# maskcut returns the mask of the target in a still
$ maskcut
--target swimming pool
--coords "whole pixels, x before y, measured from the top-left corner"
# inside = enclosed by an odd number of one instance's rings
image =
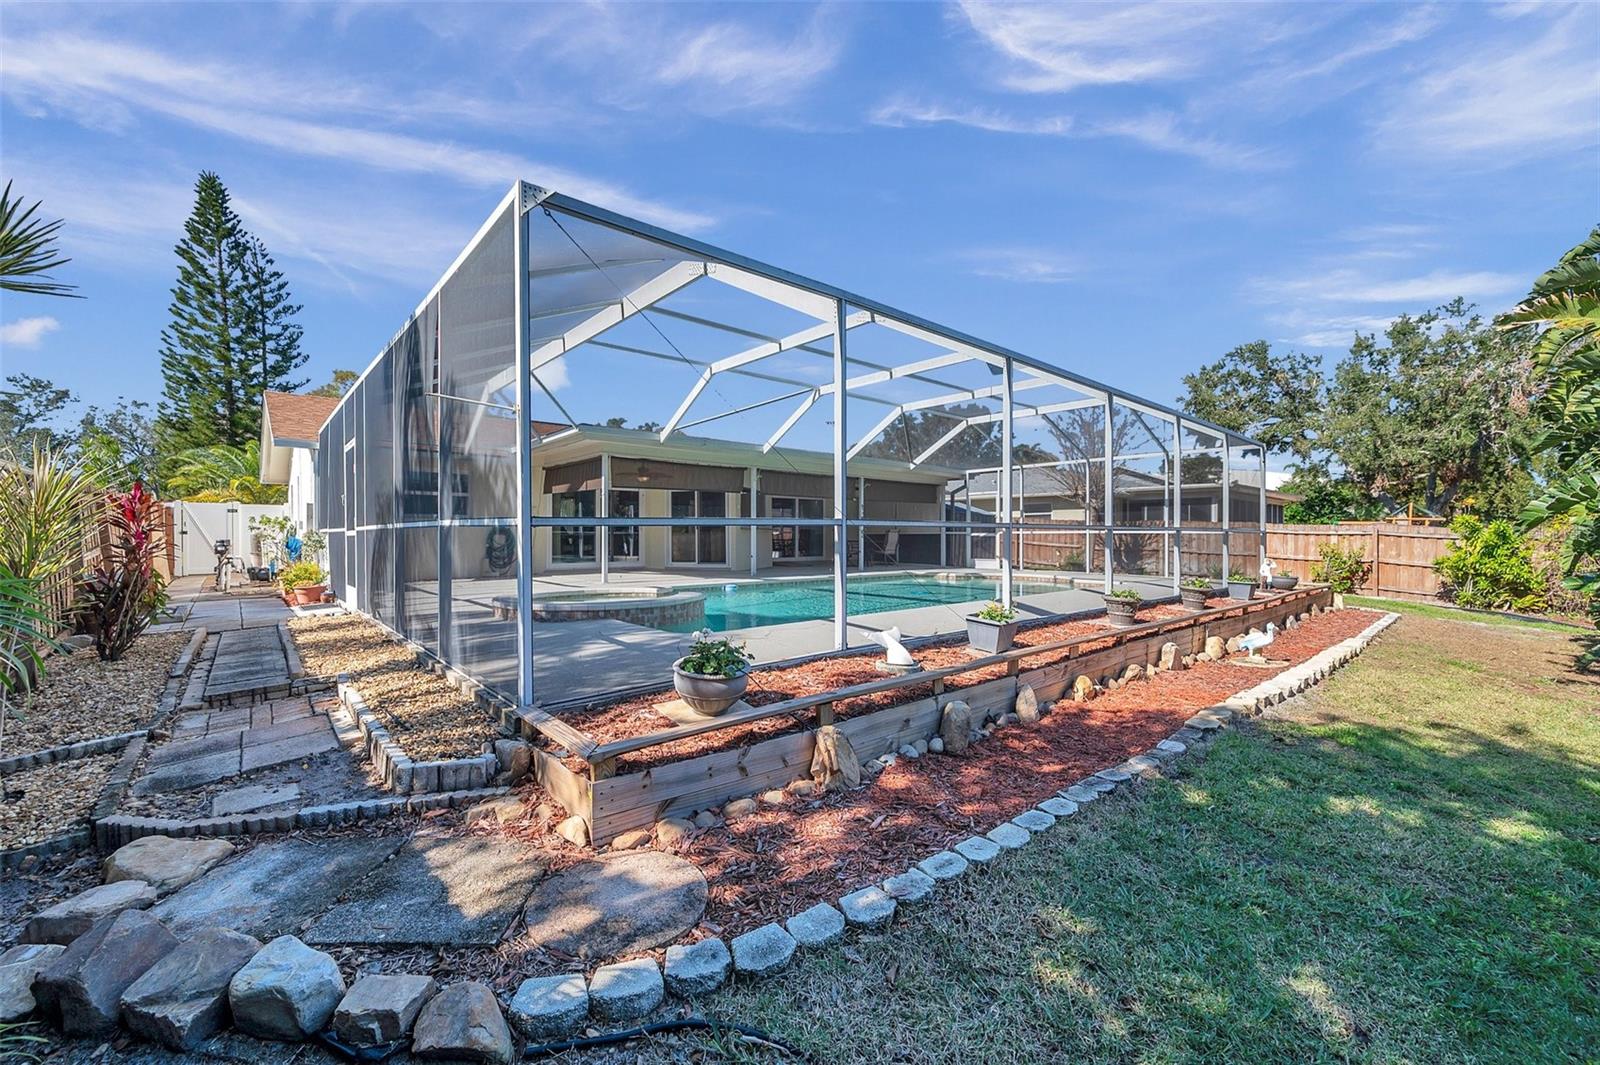
[[[833,582],[828,578],[814,580],[774,581],[760,583],[694,586],[691,590],[705,595],[705,620],[699,623],[664,626],[667,631],[688,632],[704,627],[719,631],[833,618]],[[853,579],[847,585],[847,609],[851,616],[927,606],[946,605],[994,599],[1000,594],[998,577],[965,577],[947,580],[929,576],[898,576],[892,577]],[[1013,579],[1014,596],[1071,590],[1067,583]]]

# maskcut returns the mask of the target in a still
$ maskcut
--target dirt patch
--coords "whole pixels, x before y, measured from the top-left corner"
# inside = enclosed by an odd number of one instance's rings
[[[474,756],[501,733],[485,711],[453,688],[444,678],[418,667],[414,653],[389,639],[383,629],[357,614],[294,618],[288,624],[306,669],[312,674],[330,678],[345,672],[409,757],[416,761]]]
[[[3,756],[8,756],[141,729],[151,724],[171,667],[190,638],[184,633],[142,635],[117,662],[102,662],[92,648],[47,658],[43,683],[23,709],[21,720],[6,721]]]
[[[9,849],[42,842],[84,825],[122,752],[113,753],[51,764],[0,777],[0,849]]]

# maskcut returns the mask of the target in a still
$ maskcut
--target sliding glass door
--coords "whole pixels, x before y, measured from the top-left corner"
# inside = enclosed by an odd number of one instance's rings
[[[670,562],[675,564],[726,565],[727,559],[725,528],[719,526],[673,526],[671,532]],[[683,490],[671,492],[671,516],[675,518],[721,518],[726,516],[726,497],[722,492]]]

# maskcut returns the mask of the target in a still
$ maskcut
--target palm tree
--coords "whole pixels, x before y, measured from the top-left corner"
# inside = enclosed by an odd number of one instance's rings
[[[255,504],[284,503],[287,499],[287,486],[263,485],[259,479],[260,459],[259,442],[251,440],[243,448],[223,444],[184,450],[175,456],[172,471],[166,479],[167,488],[183,499],[193,501],[233,501]]]
[[[33,294],[83,298],[72,291],[76,286],[50,280],[50,271],[71,261],[57,252],[55,242],[63,220],[47,221],[33,217],[43,201],[38,201],[24,210],[21,195],[13,198],[9,180],[0,196],[0,289]]]

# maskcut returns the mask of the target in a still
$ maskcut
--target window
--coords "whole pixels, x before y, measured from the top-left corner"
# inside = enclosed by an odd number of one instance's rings
[[[674,526],[671,530],[670,561],[675,564],[726,564],[726,535],[723,526]],[[671,516],[675,518],[721,518],[726,516],[726,496],[720,491],[674,490],[670,496]]]
[[[1284,523],[1284,505],[1277,503],[1269,503],[1267,507],[1268,523],[1273,524],[1280,524]]]
[[[637,526],[613,527],[610,531],[610,557],[612,561],[637,561],[640,557],[640,532]],[[640,496],[637,490],[615,490],[610,493],[610,517],[638,518],[640,514]]]
[[[553,530],[554,539],[551,558],[557,563],[572,563],[591,562],[595,560],[595,528],[591,526],[556,526]],[[592,490],[553,494],[552,499],[552,513],[553,517],[590,518],[595,517],[595,494]]]
[[[823,557],[824,529],[816,526],[774,526],[772,530],[772,558],[776,560],[819,559]],[[779,518],[820,519],[825,517],[824,500],[817,498],[770,496],[768,500],[768,517]]]

